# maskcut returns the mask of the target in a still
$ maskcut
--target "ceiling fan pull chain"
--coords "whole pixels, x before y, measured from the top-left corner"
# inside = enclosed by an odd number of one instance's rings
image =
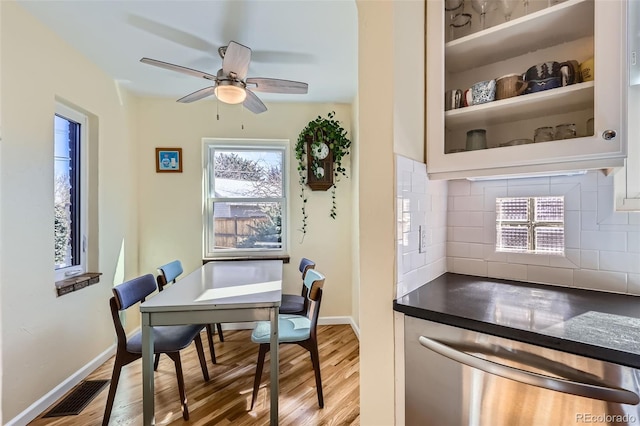
[[[216,97],[216,111],[217,121],[219,121],[219,101]]]

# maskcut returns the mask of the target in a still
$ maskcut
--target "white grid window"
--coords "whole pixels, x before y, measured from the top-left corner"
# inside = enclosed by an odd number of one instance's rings
[[[236,255],[240,252],[282,252],[286,251],[287,173],[288,157],[287,153],[288,141],[228,140],[205,139],[204,150],[205,186],[204,197],[205,208],[204,227],[205,244],[204,257],[210,257],[220,255]]]
[[[496,251],[541,254],[549,254],[564,255],[564,197],[560,196],[553,197],[523,197],[501,198],[496,199],[496,228],[497,234]]]

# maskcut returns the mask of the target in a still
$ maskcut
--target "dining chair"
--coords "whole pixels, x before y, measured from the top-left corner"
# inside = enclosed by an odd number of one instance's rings
[[[123,283],[113,288],[114,297],[109,298],[110,307],[117,338],[117,348],[109,391],[102,424],[104,426],[108,425],[122,367],[142,357],[142,336],[140,332],[127,339],[120,317],[120,312],[143,300],[157,289],[153,274],[146,274]],[[194,342],[196,348],[205,382],[209,380],[209,376],[200,335],[203,325],[180,325],[176,326],[158,326],[152,328],[154,343],[154,354],[165,353],[174,361],[182,410],[184,420],[188,420],[189,416],[180,355],[180,351]]]
[[[157,277],[158,290],[162,292],[165,286],[171,283],[176,283],[177,277],[183,273],[183,269],[180,260],[175,260],[157,268],[160,273]],[[218,322],[217,324],[207,324],[206,328],[210,352],[213,364],[217,363],[215,352],[213,336],[214,332],[213,325],[217,326],[218,333],[220,341],[224,343],[224,339],[221,326]],[[158,360],[159,356],[157,354],[153,369],[157,369]]]
[[[308,269],[303,282],[307,290],[307,297],[309,301],[309,311],[304,315],[280,314],[278,318],[278,342],[285,344],[296,344],[309,351],[315,375],[317,395],[320,408],[324,408],[324,405],[316,329],[323,291],[322,289],[325,281],[325,276],[313,269]],[[261,379],[265,356],[270,348],[270,321],[259,321],[252,332],[251,341],[260,344],[251,404],[253,410]]]
[[[299,271],[301,272],[303,284],[302,283],[301,295],[289,294],[282,294],[281,305],[279,311],[282,314],[287,314],[306,315],[308,308],[308,300],[306,296],[307,289],[304,284],[304,280],[307,272],[310,269],[314,269],[316,265],[312,260],[306,258],[302,258],[299,265]]]

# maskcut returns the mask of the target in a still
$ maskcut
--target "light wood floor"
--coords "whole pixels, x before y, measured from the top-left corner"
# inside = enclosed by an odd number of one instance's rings
[[[220,343],[215,336],[217,364],[213,365],[210,360],[205,332],[202,336],[211,380],[204,382],[193,344],[181,353],[190,418],[188,422],[183,421],[180,407],[174,365],[168,357],[163,356],[155,376],[156,424],[171,425],[265,425],[269,423],[269,354],[264,366],[263,381],[254,410],[249,411],[258,346],[250,341],[250,330],[224,331],[225,343]],[[349,325],[318,326],[319,348],[325,405],[324,410],[318,407],[313,370],[308,352],[296,345],[280,345],[280,375],[279,424],[286,425],[359,425],[359,344],[353,331]],[[123,369],[109,425],[142,425],[141,361],[138,360]],[[101,425],[108,390],[105,388],[79,415],[53,418],[39,418],[28,424],[33,426],[50,425]],[[89,376],[88,380],[110,379],[113,363],[113,357]]]

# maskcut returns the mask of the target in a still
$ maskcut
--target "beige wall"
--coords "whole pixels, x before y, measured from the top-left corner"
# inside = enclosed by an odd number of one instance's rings
[[[394,294],[396,251],[394,243],[395,204],[394,195],[394,153],[422,162],[425,156],[424,141],[424,2],[416,0],[373,1],[357,0],[359,24],[359,108],[358,135],[363,145],[358,153],[359,172],[360,296],[360,373],[361,421],[363,425],[394,425],[394,410],[404,410],[394,405],[394,387],[403,385],[402,378],[394,377],[394,335],[392,302]]]
[[[359,36],[359,83],[358,98],[359,112],[358,135],[362,145],[358,151],[359,175],[360,306],[360,397],[361,409],[360,420],[363,425],[390,425],[394,423],[394,351],[392,302],[393,298],[395,253],[394,240],[394,123],[393,86],[394,72],[392,60],[393,56],[393,2],[358,1]]]
[[[137,160],[129,99],[119,99],[113,81],[40,24],[13,2],[3,1],[1,7],[2,116],[0,230],[2,249],[0,265],[0,297],[2,301],[2,398],[3,423],[13,418],[104,351],[113,343],[114,335],[108,307],[113,284],[137,273],[136,176],[132,173]],[[59,298],[55,296],[53,266],[53,115],[56,96],[83,108],[98,117],[97,142],[91,149],[99,149],[99,192],[92,195],[98,209],[100,239],[96,251],[99,271],[103,273],[100,283]]]
[[[138,162],[140,186],[139,208],[140,218],[140,271],[154,273],[157,267],[174,259],[180,259],[186,272],[202,265],[202,138],[288,139],[293,149],[299,133],[308,122],[333,110],[342,126],[351,133],[351,106],[344,104],[292,104],[280,103],[268,104],[269,111],[259,115],[252,114],[237,105],[220,104],[220,121],[216,120],[216,100],[205,100],[190,104],[180,104],[171,99],[144,98],[140,100]],[[318,270],[327,276],[321,316],[351,316],[351,250],[352,194],[351,179],[342,178],[337,187],[338,216],[336,220],[330,219],[331,191],[307,191],[308,227],[306,236],[301,243],[301,203],[295,155],[292,148],[290,152],[290,223],[289,254],[292,262],[284,268],[284,292],[300,292],[299,262],[302,256],[315,260]],[[183,174],[156,173],[154,162],[155,147],[181,147],[183,151]],[[345,162],[350,176],[349,156]]]

